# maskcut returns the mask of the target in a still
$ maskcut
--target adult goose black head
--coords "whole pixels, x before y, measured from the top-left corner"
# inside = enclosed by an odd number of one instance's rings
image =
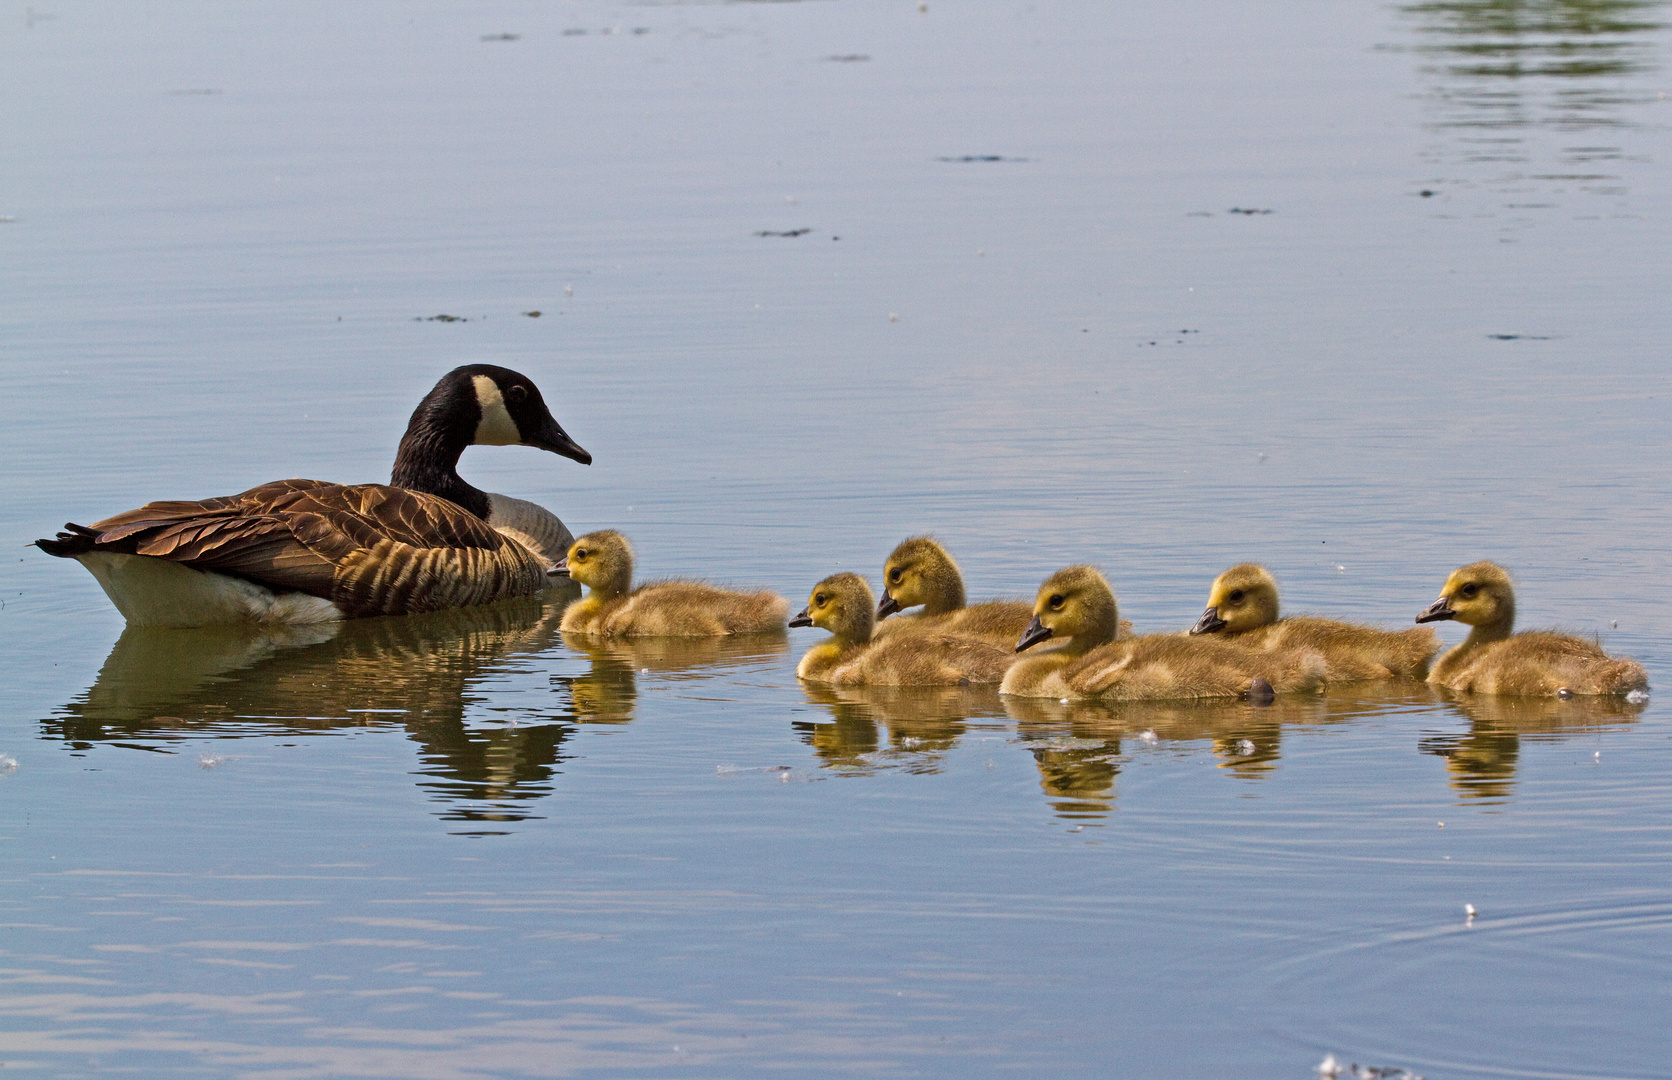
[[[593,458],[566,433],[551,414],[534,382],[516,371],[492,365],[477,364],[458,367],[443,377],[416,408],[398,448],[390,484],[446,498],[486,521],[490,512],[489,496],[464,481],[457,473],[457,463],[464,450],[470,445],[524,445],[546,450],[588,465]]]

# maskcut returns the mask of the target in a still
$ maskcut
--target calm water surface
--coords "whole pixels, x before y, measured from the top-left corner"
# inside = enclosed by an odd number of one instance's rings
[[[0,471],[0,602],[0,1064],[37,1073],[276,1077],[1311,1076],[1321,1058],[1434,1077],[1643,1078],[1672,1074],[1672,722],[1663,703],[1448,701],[1417,685],[1352,685],[1270,707],[1118,708],[1010,701],[979,690],[840,692],[800,687],[792,666],[817,632],[721,643],[598,645],[556,631],[565,595],[317,632],[127,631],[87,573],[22,545],[153,498],[221,495],[281,476],[382,480],[416,398],[458,362],[500,362],[532,374],[594,467],[516,448],[471,450],[462,468],[477,483],[634,536],[644,571],[764,584],[795,598],[835,568],[875,573],[898,538],[932,528],[961,559],[975,595],[1026,594],[1065,561],[1102,564],[1141,629],[1186,627],[1224,566],[1254,557],[1281,575],[1288,607],[1405,626],[1458,563],[1491,556],[1519,574],[1524,623],[1593,632],[1672,686],[1669,232],[1668,9],[1645,2],[1016,4],[862,3],[103,6],[71,1],[0,11]]]

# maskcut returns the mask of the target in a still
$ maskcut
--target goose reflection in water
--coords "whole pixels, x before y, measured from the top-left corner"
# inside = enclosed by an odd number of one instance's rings
[[[421,785],[449,805],[443,819],[487,824],[529,818],[528,802],[546,794],[576,719],[560,708],[528,661],[556,645],[562,610],[578,596],[578,588],[560,587],[540,595],[426,614],[361,620],[310,627],[225,627],[173,630],[129,628],[119,638],[90,689],[42,723],[48,734],[64,740],[78,754],[101,742],[156,750],[185,740],[334,732],[354,728],[404,728],[419,746]],[[528,675],[528,686],[517,688],[517,675]]]
[[[1433,734],[1421,739],[1420,750],[1443,758],[1454,790],[1463,801],[1505,802],[1512,794],[1522,742],[1555,742],[1612,731],[1635,721],[1648,704],[1631,702],[1622,698],[1580,696],[1564,699],[1451,694],[1435,691],[1470,724],[1468,732]]]
[[[941,772],[944,756],[968,730],[970,720],[1002,720],[1003,710],[996,689],[989,687],[844,687],[802,683],[809,702],[831,713],[832,721],[795,721],[793,727],[827,767],[860,772],[887,767],[900,767],[909,772],[924,774]],[[886,750],[881,740],[885,728],[889,739]]]
[[[624,724],[632,721],[639,694],[638,675],[655,675],[676,683],[712,677],[717,674],[746,668],[785,655],[789,649],[787,634],[782,631],[704,638],[664,637],[605,637],[589,634],[564,633],[561,638],[566,646],[588,662],[588,670],[580,673],[560,673],[549,676],[551,685],[567,693],[572,712],[577,722],[595,724]]]

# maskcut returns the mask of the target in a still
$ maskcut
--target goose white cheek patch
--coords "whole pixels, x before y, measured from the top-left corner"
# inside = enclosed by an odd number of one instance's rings
[[[492,378],[484,375],[475,375],[472,380],[482,415],[475,433],[473,443],[479,445],[515,445],[521,443],[521,435],[515,422],[509,413],[498,385]]]

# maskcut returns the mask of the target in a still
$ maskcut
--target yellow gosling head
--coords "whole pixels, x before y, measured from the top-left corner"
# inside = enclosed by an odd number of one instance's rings
[[[1118,626],[1118,612],[1115,597],[1107,581],[1097,569],[1088,565],[1076,565],[1059,570],[1046,580],[1038,592],[1032,620],[1017,643],[1016,651],[1020,652],[1048,639],[1066,639],[1063,650],[1078,654],[1115,639]]]
[[[937,615],[961,609],[966,603],[964,583],[958,566],[942,546],[930,536],[917,536],[902,541],[886,560],[884,570],[884,591],[877,609],[877,618],[881,619],[901,610],[922,605],[925,615]]]
[[[1511,578],[1503,568],[1489,561],[1482,561],[1458,569],[1449,576],[1438,599],[1415,618],[1418,623],[1446,620],[1455,620],[1474,627],[1500,631],[1507,635],[1513,625],[1515,617],[1515,599]]]
[[[829,631],[843,644],[860,644],[870,641],[875,625],[875,601],[872,591],[864,579],[849,571],[829,576],[818,583],[811,592],[808,605],[788,622],[791,627],[815,626]]]
[[[575,540],[555,569],[553,574],[570,577],[602,595],[610,597],[625,595],[630,589],[633,564],[633,552],[626,537],[616,530],[603,530],[587,534]]]
[[[1264,626],[1277,621],[1279,614],[1278,586],[1275,578],[1260,565],[1248,563],[1233,567],[1221,574],[1211,586],[1207,609],[1189,633],[1193,635],[1216,632],[1234,634]]]

